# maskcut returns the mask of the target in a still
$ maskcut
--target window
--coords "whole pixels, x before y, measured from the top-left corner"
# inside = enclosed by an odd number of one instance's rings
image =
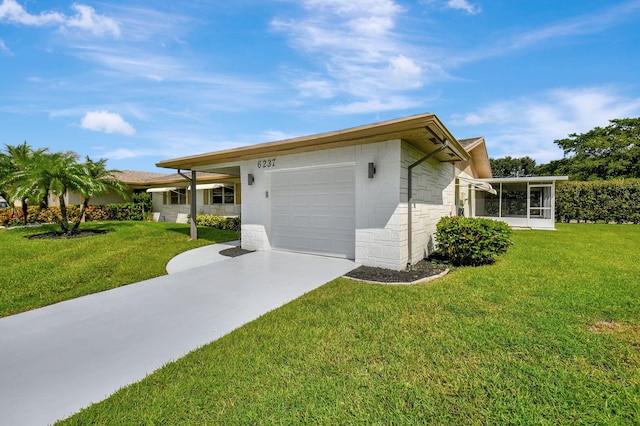
[[[214,188],[211,191],[211,204],[235,204],[235,189],[233,185],[226,186]]]
[[[175,205],[181,205],[188,204],[188,192],[186,188],[181,188],[169,191],[168,204]]]

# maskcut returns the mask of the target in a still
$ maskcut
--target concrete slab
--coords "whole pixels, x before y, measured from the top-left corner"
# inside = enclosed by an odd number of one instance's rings
[[[222,336],[250,321],[353,269],[357,265],[348,260],[276,251],[264,251],[252,253],[108,291],[72,300],[36,310],[0,319],[0,425],[44,425],[69,416],[80,409],[103,399],[118,389],[141,379],[166,363],[179,358],[189,352]]]
[[[187,251],[176,256],[168,262],[166,269],[167,273],[171,274],[218,262],[229,259],[230,257],[218,254],[220,251],[226,249],[239,246],[241,242],[237,240],[228,242],[215,244],[210,245]]]

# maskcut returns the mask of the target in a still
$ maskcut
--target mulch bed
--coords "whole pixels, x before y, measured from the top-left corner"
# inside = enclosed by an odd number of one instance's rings
[[[448,270],[441,266],[435,264],[431,261],[427,259],[419,262],[413,265],[413,271],[402,270],[398,271],[389,269],[365,266],[361,266],[345,274],[345,277],[353,278],[358,280],[382,283],[410,283],[439,275]]]
[[[82,230],[72,234],[65,234],[61,232],[51,232],[33,235],[25,236],[25,238],[32,239],[68,239],[88,237],[93,236],[105,234],[110,231],[104,230]]]
[[[253,250],[249,250],[243,249],[240,247],[231,247],[233,248],[225,249],[219,252],[219,254],[230,257],[235,257],[254,252]]]

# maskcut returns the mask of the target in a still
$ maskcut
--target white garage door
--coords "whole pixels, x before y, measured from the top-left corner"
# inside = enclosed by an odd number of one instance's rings
[[[336,166],[323,168],[274,172],[271,177],[271,230],[272,244],[274,248],[355,259],[355,170],[353,166]]]

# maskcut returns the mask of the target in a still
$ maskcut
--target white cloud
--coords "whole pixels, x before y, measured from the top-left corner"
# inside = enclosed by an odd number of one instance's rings
[[[441,60],[449,66],[455,66],[494,57],[504,56],[514,52],[562,39],[591,34],[598,33],[608,28],[618,25],[625,20],[633,19],[640,8],[640,0],[634,0],[616,5],[597,12],[558,21],[542,27],[516,33],[495,40],[490,44],[482,46],[474,51],[444,55]]]
[[[390,96],[384,99],[371,99],[363,101],[357,101],[345,104],[334,105],[332,109],[334,112],[351,114],[356,113],[371,113],[385,111],[394,111],[420,107],[420,101],[403,96]]]
[[[117,22],[110,18],[104,16],[98,15],[92,7],[86,5],[74,4],[70,7],[77,13],[75,15],[69,16],[56,12],[42,12],[36,15],[28,13],[23,7],[14,0],[4,0],[0,6],[0,21],[23,25],[34,26],[59,25],[62,29],[75,28],[86,30],[97,36],[111,35],[115,37],[120,37],[120,28]]]
[[[6,46],[5,42],[1,39],[0,40],[0,52],[3,52],[7,54],[7,55],[14,56],[10,49]]]
[[[447,7],[453,9],[461,10],[465,11],[470,14],[477,14],[481,12],[481,10],[479,6],[472,5],[468,0],[447,0]]]
[[[429,79],[443,75],[440,68],[427,62],[421,51],[423,47],[415,47],[403,42],[401,31],[397,27],[405,9],[393,0],[356,0],[347,2],[340,0],[307,0],[302,3],[304,8],[302,17],[294,19],[274,19],[271,24],[273,30],[285,33],[294,47],[309,56],[316,69],[308,72],[299,72],[291,83],[302,97],[315,97],[323,99],[346,97],[351,100],[344,106],[337,107],[341,110],[363,111],[388,110],[391,103],[388,99],[403,91],[407,91],[422,87]],[[405,109],[411,106],[407,105],[399,109]],[[417,101],[410,101],[413,106]]]
[[[148,156],[154,154],[149,150],[133,150],[126,148],[118,148],[118,149],[111,151],[106,152],[104,155],[106,158],[114,160],[120,160],[141,157]]]
[[[53,24],[60,24],[64,22],[64,17],[62,14],[55,12],[43,12],[38,15],[33,15],[26,12],[23,7],[14,0],[3,0],[2,4],[0,4],[0,21],[6,21],[12,23],[27,25],[37,26]]]
[[[75,16],[69,17],[65,20],[65,26],[72,28],[77,28],[90,31],[92,33],[97,36],[112,35],[115,37],[120,37],[120,28],[117,22],[107,17],[98,15],[92,7],[78,4],[73,4],[71,7],[77,12]]]
[[[258,139],[266,142],[279,141],[290,139],[300,136],[298,135],[277,130],[270,130],[264,131],[258,138]]]
[[[106,111],[90,111],[92,112],[87,112],[82,120],[81,127],[89,130],[110,133],[119,133],[127,135],[132,135],[136,133],[135,128],[125,121],[119,114]]]
[[[335,94],[335,90],[332,83],[329,80],[310,77],[294,84],[302,97],[310,97],[324,99],[332,98]]]
[[[562,158],[562,152],[552,141],[568,137],[570,133],[583,133],[597,126],[606,126],[610,119],[640,116],[640,98],[627,98],[615,88],[605,87],[570,88],[565,88],[553,90],[534,96],[491,104],[479,110],[462,115],[454,116],[451,121],[453,125],[464,128],[466,133],[470,128],[486,137],[490,156],[494,158],[509,156],[518,157],[529,156],[541,163],[546,163],[552,160]]]

